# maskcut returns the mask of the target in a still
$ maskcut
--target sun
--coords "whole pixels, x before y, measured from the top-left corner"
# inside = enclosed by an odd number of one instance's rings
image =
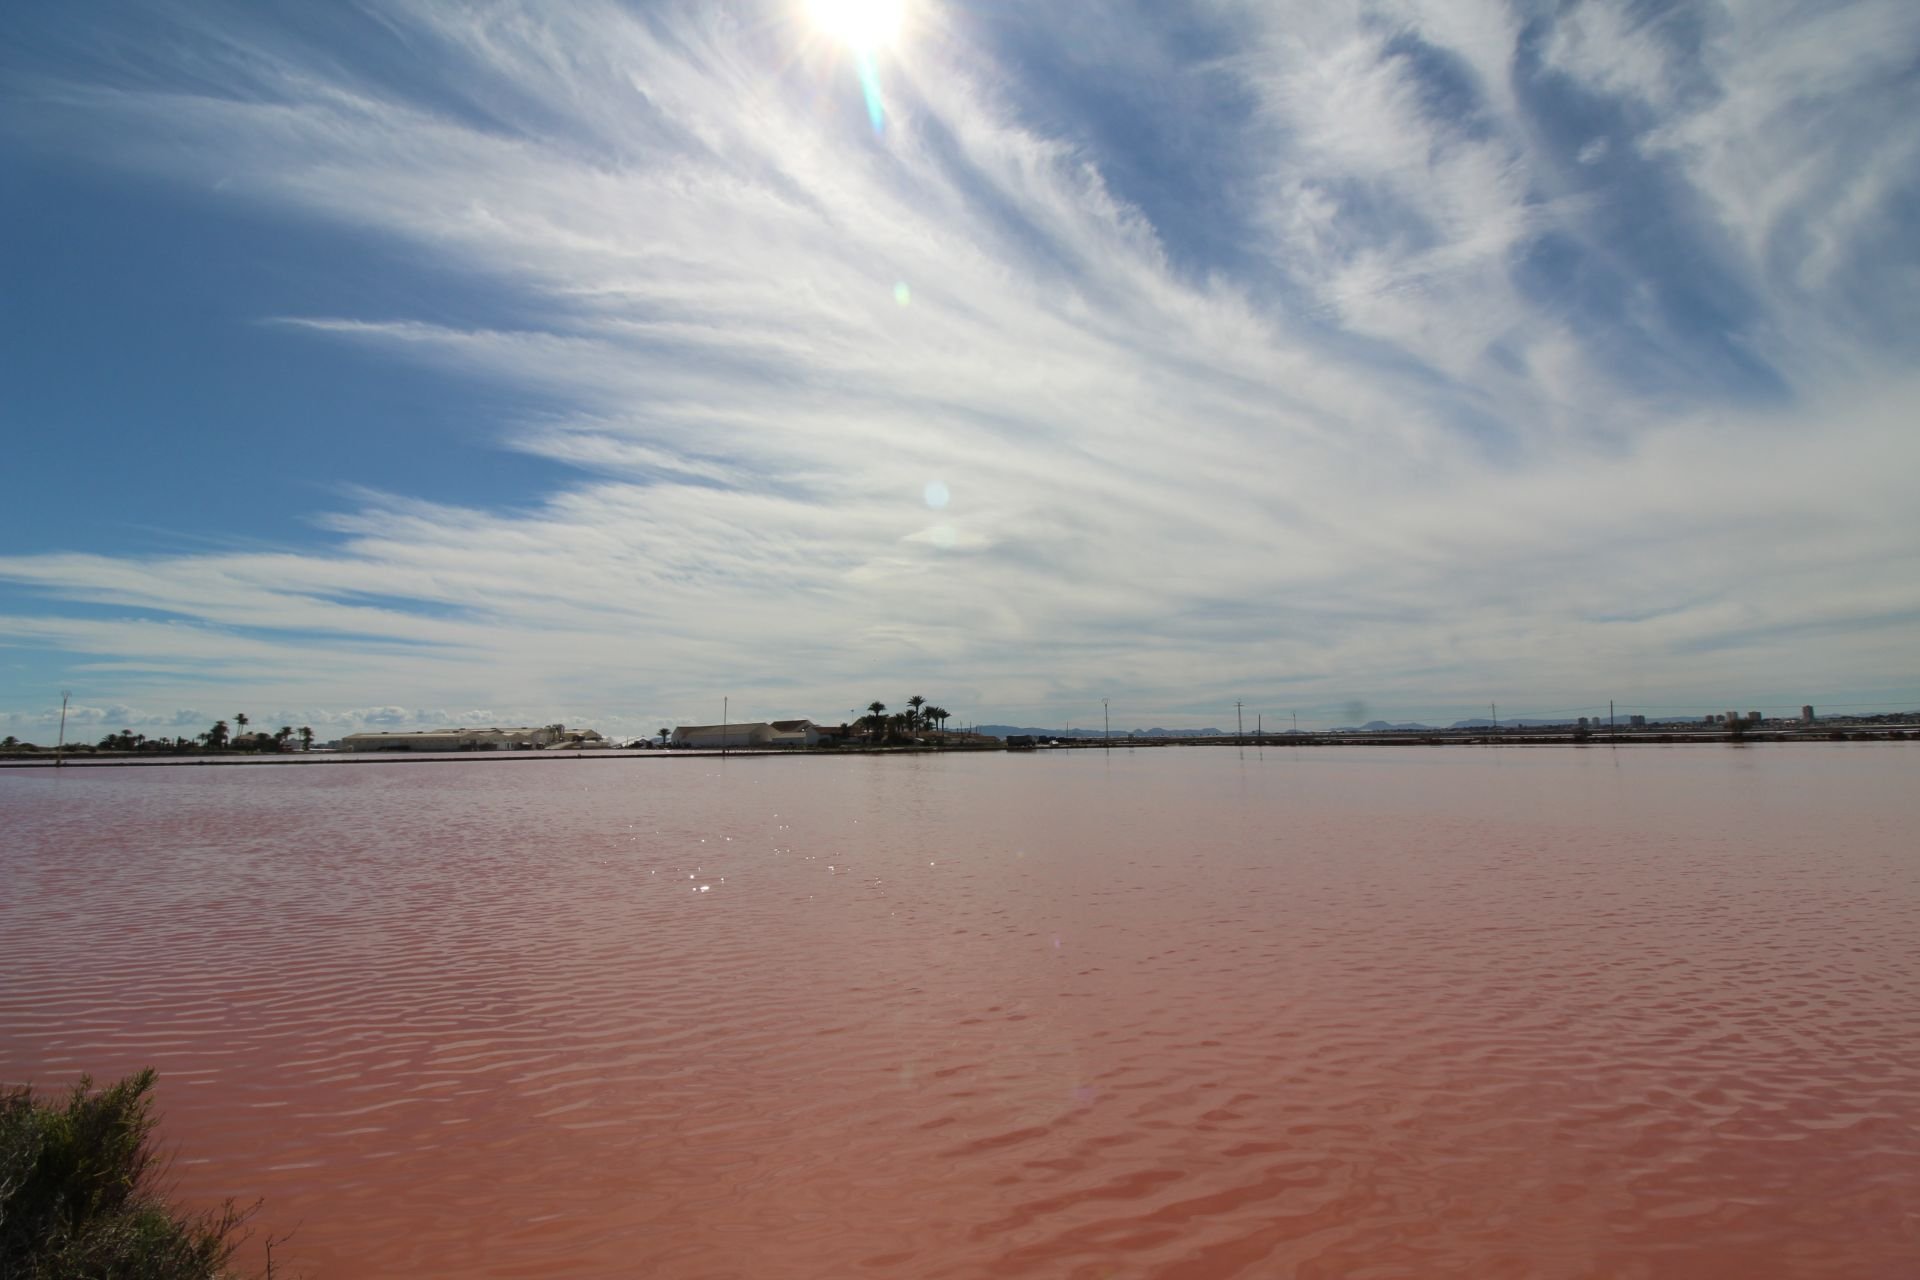
[[[905,0],[805,0],[812,23],[824,33],[845,45],[857,54],[868,55],[893,43],[899,34],[904,16]]]

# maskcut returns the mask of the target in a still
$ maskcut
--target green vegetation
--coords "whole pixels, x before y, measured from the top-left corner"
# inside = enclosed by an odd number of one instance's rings
[[[947,709],[929,703],[923,696],[916,694],[907,698],[907,710],[888,716],[886,704],[876,700],[867,705],[868,716],[862,717],[869,738],[876,742],[918,741],[915,735],[932,727],[944,732],[944,727],[951,714]]]
[[[10,1280],[211,1280],[231,1274],[227,1269],[252,1210],[226,1206],[198,1217],[170,1211],[155,1186],[161,1171],[151,1144],[153,1070],[147,1069],[96,1093],[85,1076],[61,1101],[36,1100],[28,1088],[0,1090],[0,1276]]]
[[[89,755],[103,752],[146,755],[194,755],[212,752],[235,752],[275,754],[293,752],[296,737],[301,750],[311,751],[314,740],[312,728],[304,726],[297,730],[284,725],[271,734],[263,732],[232,734],[223,719],[207,731],[194,736],[152,737],[125,729],[104,735],[92,746],[82,742],[68,742],[63,750],[70,755]],[[54,748],[38,746],[9,736],[0,742],[0,753],[28,753],[51,752]]]
[[[209,730],[193,736],[148,736],[128,729],[107,733],[94,744],[68,741],[64,749],[68,755],[90,755],[102,752],[147,755],[191,755],[234,752],[268,754],[290,753],[297,749],[311,752],[315,736],[312,727],[283,725],[271,733],[245,731],[250,718],[241,713],[232,719],[242,730],[234,733],[226,720],[216,721]],[[9,735],[0,742],[0,753],[30,753],[51,752],[53,747],[40,747]],[[0,1280],[11,1280],[5,1273],[0,1271]]]

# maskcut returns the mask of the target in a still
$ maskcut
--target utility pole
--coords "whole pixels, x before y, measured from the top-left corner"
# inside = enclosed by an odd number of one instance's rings
[[[1292,711],[1293,732],[1297,735],[1297,710]]]
[[[1497,731],[1499,724],[1497,714],[1497,701],[1490,704],[1490,717],[1493,723],[1493,728]]]
[[[1614,700],[1610,698],[1609,705],[1609,723],[1610,735],[1616,734],[1617,730]]]
[[[1257,713],[1256,740],[1263,740],[1263,713]]]
[[[1110,741],[1111,737],[1108,698],[1103,697],[1103,743],[1106,749],[1110,750]]]
[[[729,701],[729,697],[723,696],[722,752],[724,757],[728,751],[728,740]]]
[[[61,717],[56,750],[56,767],[61,767],[63,763],[64,739],[64,728],[70,696],[70,691],[62,690],[62,698]]]
[[[1236,736],[1240,738],[1244,738],[1244,728],[1242,712],[1243,703],[1237,700],[1235,704],[1236,710]]]

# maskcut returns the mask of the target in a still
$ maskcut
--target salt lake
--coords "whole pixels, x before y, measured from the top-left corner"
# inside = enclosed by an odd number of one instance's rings
[[[1545,749],[1207,748],[819,758],[565,759],[241,768],[98,767],[0,773],[0,1080],[58,1086],[153,1065],[182,1197],[265,1199],[257,1224],[291,1272],[313,1276],[989,1277],[1896,1277],[1920,1272],[1920,749],[1896,743]]]

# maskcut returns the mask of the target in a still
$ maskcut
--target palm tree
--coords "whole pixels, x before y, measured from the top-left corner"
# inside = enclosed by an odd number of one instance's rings
[[[936,705],[930,705],[925,708],[924,714],[925,718],[941,727],[944,733],[944,723],[950,714],[945,709]]]
[[[878,736],[879,731],[884,725],[883,715],[887,708],[884,703],[876,700],[868,704],[867,710],[871,713],[869,717],[873,727],[873,736]]]
[[[289,740],[293,735],[293,729],[289,726],[283,725],[274,733],[274,740],[279,750],[285,751]]]
[[[220,749],[226,746],[229,736],[229,729],[226,720],[218,720],[203,737],[209,748]]]
[[[249,718],[243,713],[238,713],[234,718],[238,732],[243,736],[249,723]]]
[[[670,733],[669,728],[663,727],[658,730],[658,734],[663,748],[665,746]]]
[[[908,702],[909,710],[907,714],[910,729],[920,718],[920,710],[926,703],[926,699],[920,695],[916,694],[909,697]]]
[[[302,745],[303,751],[311,751],[314,735],[312,729],[308,726],[302,726],[299,731],[299,735]]]

